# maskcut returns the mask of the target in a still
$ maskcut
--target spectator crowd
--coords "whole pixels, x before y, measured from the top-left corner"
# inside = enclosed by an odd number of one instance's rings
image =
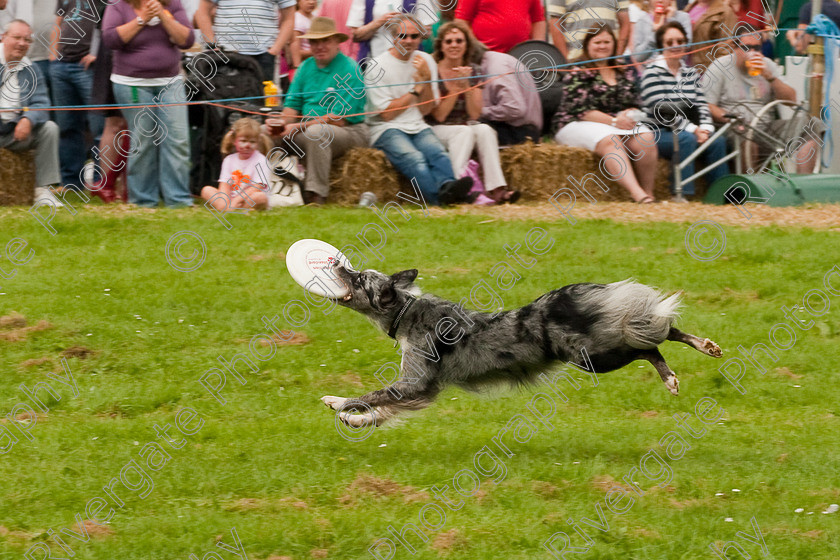
[[[552,141],[589,150],[601,158],[601,171],[618,182],[637,203],[655,203],[653,188],[658,158],[683,158],[708,141],[704,160],[711,167],[730,150],[724,137],[712,138],[716,128],[773,100],[797,101],[772,56],[774,31],[765,25],[773,20],[759,0],[589,0],[336,0],[0,0],[0,148],[34,152],[36,202],[60,207],[71,194],[86,202],[90,193],[110,203],[119,198],[141,206],[190,206],[196,193],[219,211],[329,202],[329,170],[334,161],[356,146],[377,148],[433,204],[514,204],[527,185],[509,185],[501,168],[500,148],[525,142]],[[191,148],[189,66],[185,52],[236,53],[251,60],[257,82],[284,86],[281,105],[263,124],[259,115],[232,123],[223,141],[218,184],[190,189]],[[539,88],[517,57],[535,49],[555,53],[572,64],[556,72],[561,101],[545,118]],[[803,142],[796,161],[801,173],[815,168],[819,129]],[[792,45],[802,53],[809,42],[804,30],[810,16],[803,7],[799,28],[787,34]],[[694,109],[664,117],[660,108],[684,101]],[[710,168],[705,180],[710,182],[729,172],[726,161]],[[293,179],[298,192],[291,192],[279,176]],[[694,195],[694,182],[687,182],[682,193]],[[832,3],[825,14],[840,19]],[[682,171],[685,178],[695,173],[691,164]]]

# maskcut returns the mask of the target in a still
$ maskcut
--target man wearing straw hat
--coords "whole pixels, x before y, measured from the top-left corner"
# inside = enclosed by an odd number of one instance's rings
[[[324,204],[329,191],[328,179],[332,161],[354,147],[368,146],[368,128],[364,122],[365,88],[356,63],[340,51],[341,43],[348,40],[348,36],[337,31],[335,21],[326,17],[315,17],[308,32],[299,38],[309,40],[312,55],[298,68],[285,100],[282,124],[278,127],[267,127],[275,142],[283,142],[304,158],[306,165],[303,196],[306,203]]]

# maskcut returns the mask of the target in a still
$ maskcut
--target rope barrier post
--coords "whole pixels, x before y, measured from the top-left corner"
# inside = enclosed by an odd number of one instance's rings
[[[824,38],[817,34],[815,42],[808,47],[807,52],[809,56],[811,64],[811,75],[809,78],[809,109],[810,115],[819,119],[821,118],[822,101],[823,91],[823,77],[825,69]],[[811,7],[811,21],[812,23],[821,12],[822,6],[822,0],[813,0]]]

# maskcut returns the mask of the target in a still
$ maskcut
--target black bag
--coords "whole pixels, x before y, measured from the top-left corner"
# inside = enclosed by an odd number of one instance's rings
[[[246,113],[240,113],[236,108],[258,111],[262,105],[259,99],[244,101],[223,101],[231,98],[258,97],[263,96],[262,72],[258,63],[251,57],[234,52],[218,49],[203,52],[187,60],[184,65],[187,71],[188,90],[195,92],[192,101],[219,101],[228,107],[221,107],[203,104],[189,106],[189,119],[191,131],[191,154],[193,163],[190,174],[190,188],[192,193],[198,195],[205,185],[216,186],[221,168],[222,156],[220,150],[222,138],[234,121],[243,116],[251,116]]]

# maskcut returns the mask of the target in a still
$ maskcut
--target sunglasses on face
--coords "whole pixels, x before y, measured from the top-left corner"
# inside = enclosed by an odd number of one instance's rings
[[[396,35],[396,39],[403,40],[407,38],[413,40],[419,39],[422,35],[420,33],[416,33],[410,34],[401,33]]]
[[[761,45],[757,44],[749,45],[742,43],[740,43],[740,47],[745,50],[749,51],[753,51],[760,52],[761,50]]]
[[[466,41],[462,38],[456,38],[452,39],[446,39],[442,42],[446,45],[453,44],[462,44]]]

